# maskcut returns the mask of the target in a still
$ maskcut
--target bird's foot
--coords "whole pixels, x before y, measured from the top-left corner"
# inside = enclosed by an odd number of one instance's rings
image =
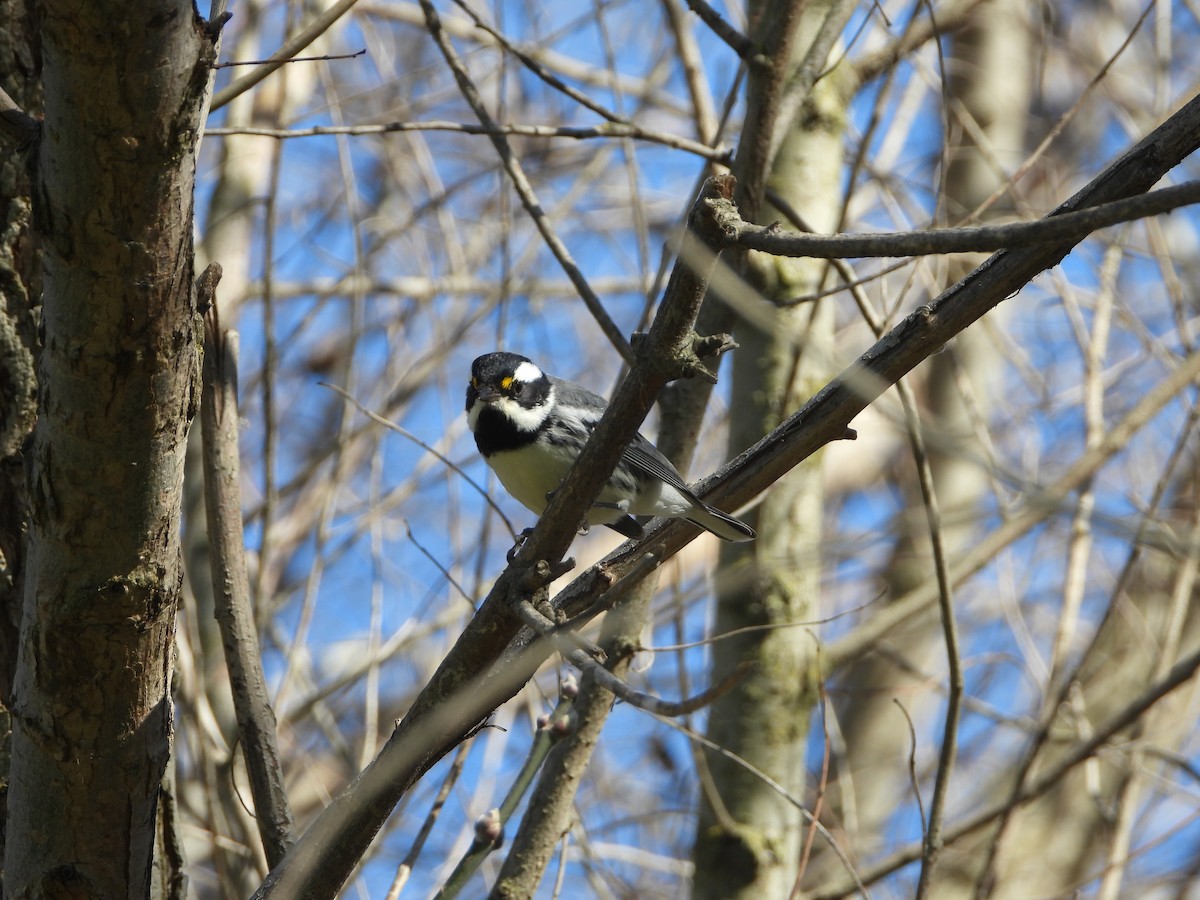
[[[506,561],[511,564],[515,559],[518,554],[525,543],[535,530],[531,527],[525,529],[518,535],[514,544],[510,550],[506,553]]]

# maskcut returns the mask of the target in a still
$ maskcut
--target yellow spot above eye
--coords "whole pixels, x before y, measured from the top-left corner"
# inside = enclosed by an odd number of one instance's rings
[[[470,387],[478,388],[479,385],[477,377],[471,376],[470,381]]]
[[[502,390],[507,391],[511,388],[514,381],[514,378],[511,376],[506,376],[500,381],[500,386]]]

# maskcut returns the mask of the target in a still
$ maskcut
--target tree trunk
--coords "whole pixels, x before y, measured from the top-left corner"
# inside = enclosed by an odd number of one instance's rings
[[[35,221],[44,254],[44,334],[37,422],[28,456],[31,512],[24,605],[14,697],[14,737],[5,870],[6,893],[16,897],[61,896],[135,897],[148,895],[160,783],[170,751],[172,641],[181,581],[179,515],[185,441],[198,399],[200,322],[192,301],[193,160],[215,41],[188,3],[160,2],[134,10],[123,3],[41,5],[46,115],[37,158]]]
[[[704,791],[694,854],[694,897],[787,897],[797,876],[804,822],[797,804],[805,785],[805,751],[810,713],[817,700],[817,645],[809,631],[783,626],[819,617],[820,560],[819,551],[822,519],[821,454],[816,454],[776,484],[757,511],[758,541],[722,548],[723,586],[719,594],[715,634],[745,630],[742,635],[713,643],[714,680],[722,678],[745,660],[757,663],[749,676],[712,706],[706,737],[749,766],[712,751],[703,756],[712,784]],[[824,260],[779,260],[751,253],[745,273],[767,302],[760,311],[771,327],[747,320],[738,322],[730,435],[731,457],[773,429],[826,381],[832,369],[833,303],[830,299],[781,309],[775,303],[818,290],[829,266]],[[836,230],[841,202],[840,183],[847,97],[836,68],[817,83],[786,132],[770,168],[767,187],[818,231]],[[833,3],[811,4],[800,19],[790,69],[799,67]],[[786,218],[767,202],[761,222]],[[794,799],[785,797],[753,770],[767,774]]]

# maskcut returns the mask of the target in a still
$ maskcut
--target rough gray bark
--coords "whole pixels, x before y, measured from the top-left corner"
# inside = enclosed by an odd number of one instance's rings
[[[198,401],[199,323],[192,301],[193,156],[215,40],[188,3],[163,1],[148,5],[42,3],[40,10],[46,121],[38,151],[34,212],[44,254],[44,335],[37,423],[28,456],[31,512],[26,587],[13,706],[15,724],[5,870],[6,894],[21,897],[76,895],[130,898],[149,894],[159,789],[171,744],[170,680],[175,613],[180,587],[179,508],[186,435]]]
[[[36,355],[38,346],[35,310],[41,294],[40,260],[32,238],[31,189],[26,154],[7,153],[0,161],[0,785],[0,854],[2,858],[11,744],[10,694],[15,670],[24,581],[24,537],[28,522],[28,499],[20,451],[34,424],[36,405]],[[0,82],[20,109],[35,117],[41,112],[40,49],[27,0],[0,1],[0,20],[6,24],[0,31]]]
[[[203,371],[203,394],[202,427],[205,455],[205,494],[213,585],[219,586],[214,614],[218,621],[237,714],[238,737],[249,775],[255,815],[268,864],[277,864],[293,841],[294,820],[285,789],[276,732],[277,723],[263,669],[246,566],[245,539],[242,523],[238,432],[237,377],[237,332],[222,331],[214,320],[208,324]],[[199,280],[208,281],[214,265]]]
[[[14,672],[23,580],[24,542],[28,505],[20,452],[35,420],[37,331],[34,311],[40,300],[41,286],[40,261],[32,234],[30,184],[26,153],[19,148],[0,159],[0,698],[7,702]],[[5,0],[0,5],[0,20],[6,24],[0,31],[0,84],[23,111],[35,116],[41,112],[40,48],[26,0]]]

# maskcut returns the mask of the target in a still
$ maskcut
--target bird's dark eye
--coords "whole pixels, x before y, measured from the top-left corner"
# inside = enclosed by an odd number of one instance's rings
[[[514,382],[511,390],[514,397],[519,397],[523,392],[525,385],[523,382]]]

